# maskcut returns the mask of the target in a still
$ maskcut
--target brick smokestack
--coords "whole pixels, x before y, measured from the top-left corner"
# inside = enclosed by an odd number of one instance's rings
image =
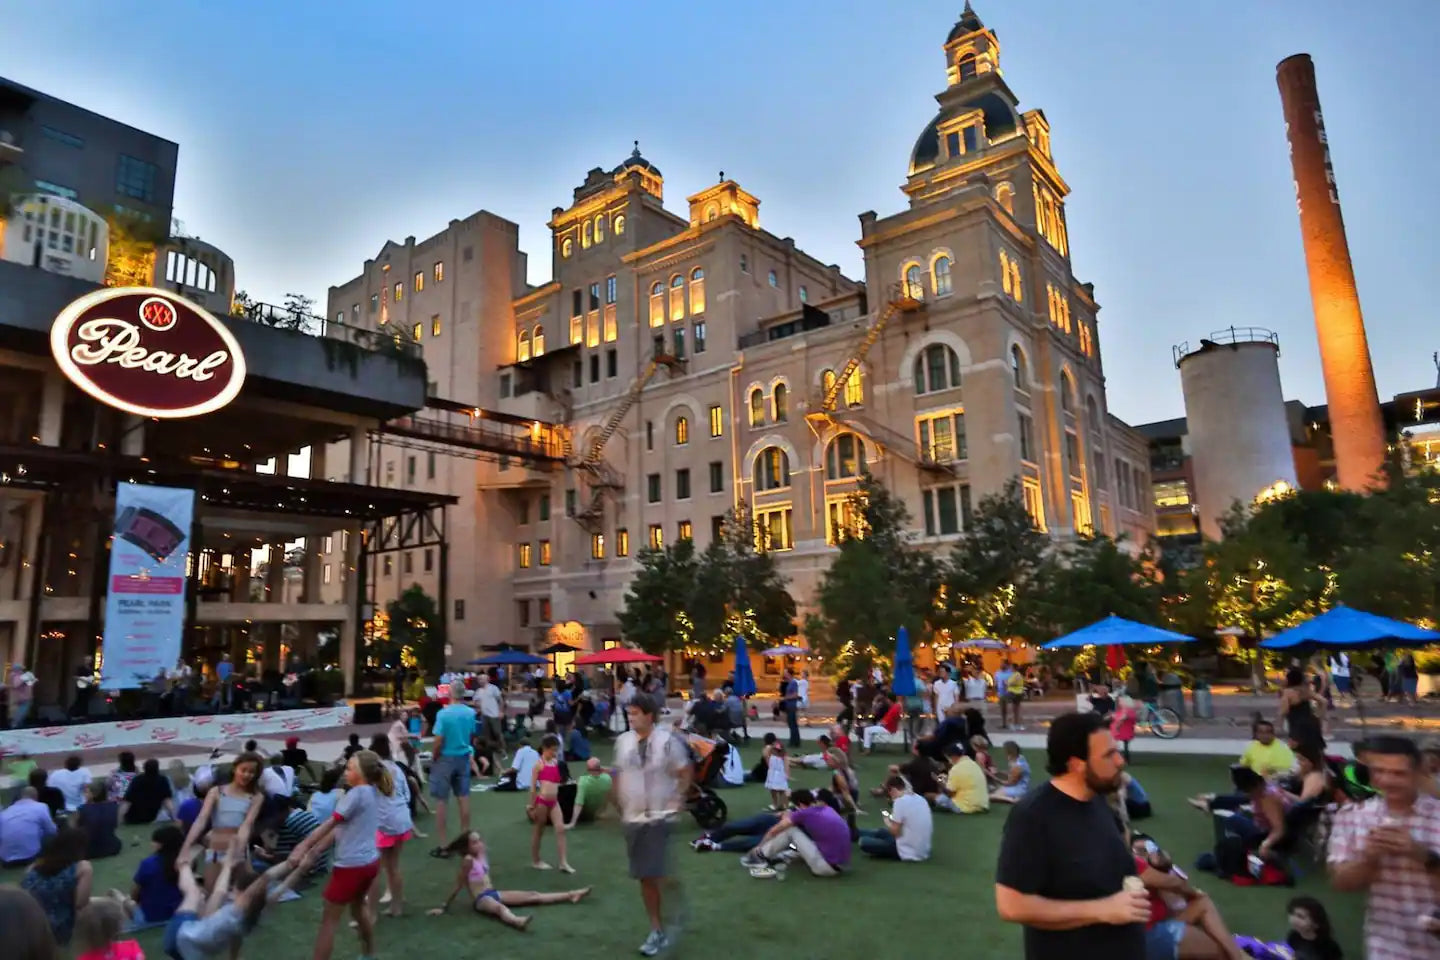
[[[1313,61],[1308,54],[1296,54],[1278,63],[1277,77],[1287,129],[1302,234],[1323,371],[1339,484],[1343,489],[1360,491],[1384,481],[1378,475],[1385,459],[1386,444],[1372,365],[1317,91]]]

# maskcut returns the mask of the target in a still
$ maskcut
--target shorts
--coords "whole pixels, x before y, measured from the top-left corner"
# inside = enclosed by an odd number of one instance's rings
[[[388,834],[381,831],[377,831],[376,836],[376,843],[378,848],[383,850],[398,846],[413,838],[414,835],[413,830],[407,830],[403,834],[397,835]]]
[[[193,911],[177,911],[172,917],[166,927],[162,941],[162,949],[166,957],[176,960],[185,960],[179,952],[178,941],[178,936],[182,926],[186,923],[198,919],[198,914]]]
[[[1181,944],[1186,931],[1186,924],[1181,920],[1167,919],[1156,923],[1147,929],[1145,936],[1145,960],[1178,960]]]
[[[1343,695],[1348,695],[1351,691],[1351,678],[1348,676],[1336,676],[1332,678],[1334,689],[1339,693]]]
[[[441,756],[433,758],[429,773],[429,790],[432,797],[442,801],[448,799],[452,794],[457,797],[468,797],[471,785],[470,758],[468,754],[460,756]]]
[[[366,865],[355,867],[333,867],[329,880],[322,894],[324,900],[330,903],[339,905],[352,904],[363,900],[379,873],[379,860]]]
[[[474,904],[474,908],[479,912],[481,900],[492,899],[498,904],[504,904],[499,891],[493,887],[482,892],[475,897]]]
[[[668,840],[670,832],[670,823],[664,820],[625,823],[625,838],[631,878],[637,879],[656,879],[668,876]]]
[[[1025,698],[1025,693],[1018,693],[1006,692],[1004,696],[1004,701],[1013,704],[1020,704],[1024,702]]]
[[[1418,676],[1416,677],[1402,677],[1402,683],[1405,694],[1412,697],[1416,696],[1418,691]]]

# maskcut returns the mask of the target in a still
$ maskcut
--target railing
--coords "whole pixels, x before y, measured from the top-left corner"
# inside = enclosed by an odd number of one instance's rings
[[[564,444],[562,438],[549,431],[542,431],[540,436],[518,435],[497,428],[480,425],[489,421],[478,420],[473,423],[455,423],[412,415],[391,420],[382,425],[381,432],[411,437],[417,439],[438,441],[532,461],[564,461]]]
[[[1254,327],[1231,327],[1213,332],[1201,339],[1199,347],[1192,349],[1188,341],[1172,346],[1172,357],[1177,368],[1184,358],[1211,345],[1234,345],[1246,343],[1269,343],[1275,346],[1278,356],[1279,350],[1278,334],[1266,328]]]
[[[320,317],[289,308],[261,302],[252,302],[241,307],[232,315],[259,324],[303,333],[325,339],[349,343],[368,351],[421,359],[423,355],[422,345],[397,329],[371,330]]]

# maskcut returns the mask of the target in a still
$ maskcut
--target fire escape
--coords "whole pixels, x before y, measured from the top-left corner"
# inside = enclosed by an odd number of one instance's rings
[[[588,501],[575,513],[575,519],[588,531],[593,533],[601,530],[604,513],[604,502],[607,492],[617,492],[624,488],[624,475],[611,466],[604,458],[604,448],[640,397],[644,389],[663,366],[673,373],[684,370],[685,362],[672,355],[657,350],[642,372],[632,381],[627,391],[582,455],[570,457],[568,464],[582,472],[590,492]]]

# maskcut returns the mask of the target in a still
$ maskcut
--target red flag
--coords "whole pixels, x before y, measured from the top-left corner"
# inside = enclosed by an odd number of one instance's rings
[[[1108,669],[1112,671],[1117,671],[1127,665],[1128,661],[1127,657],[1122,646],[1116,644],[1112,644],[1107,646],[1105,657],[1105,662]]]

